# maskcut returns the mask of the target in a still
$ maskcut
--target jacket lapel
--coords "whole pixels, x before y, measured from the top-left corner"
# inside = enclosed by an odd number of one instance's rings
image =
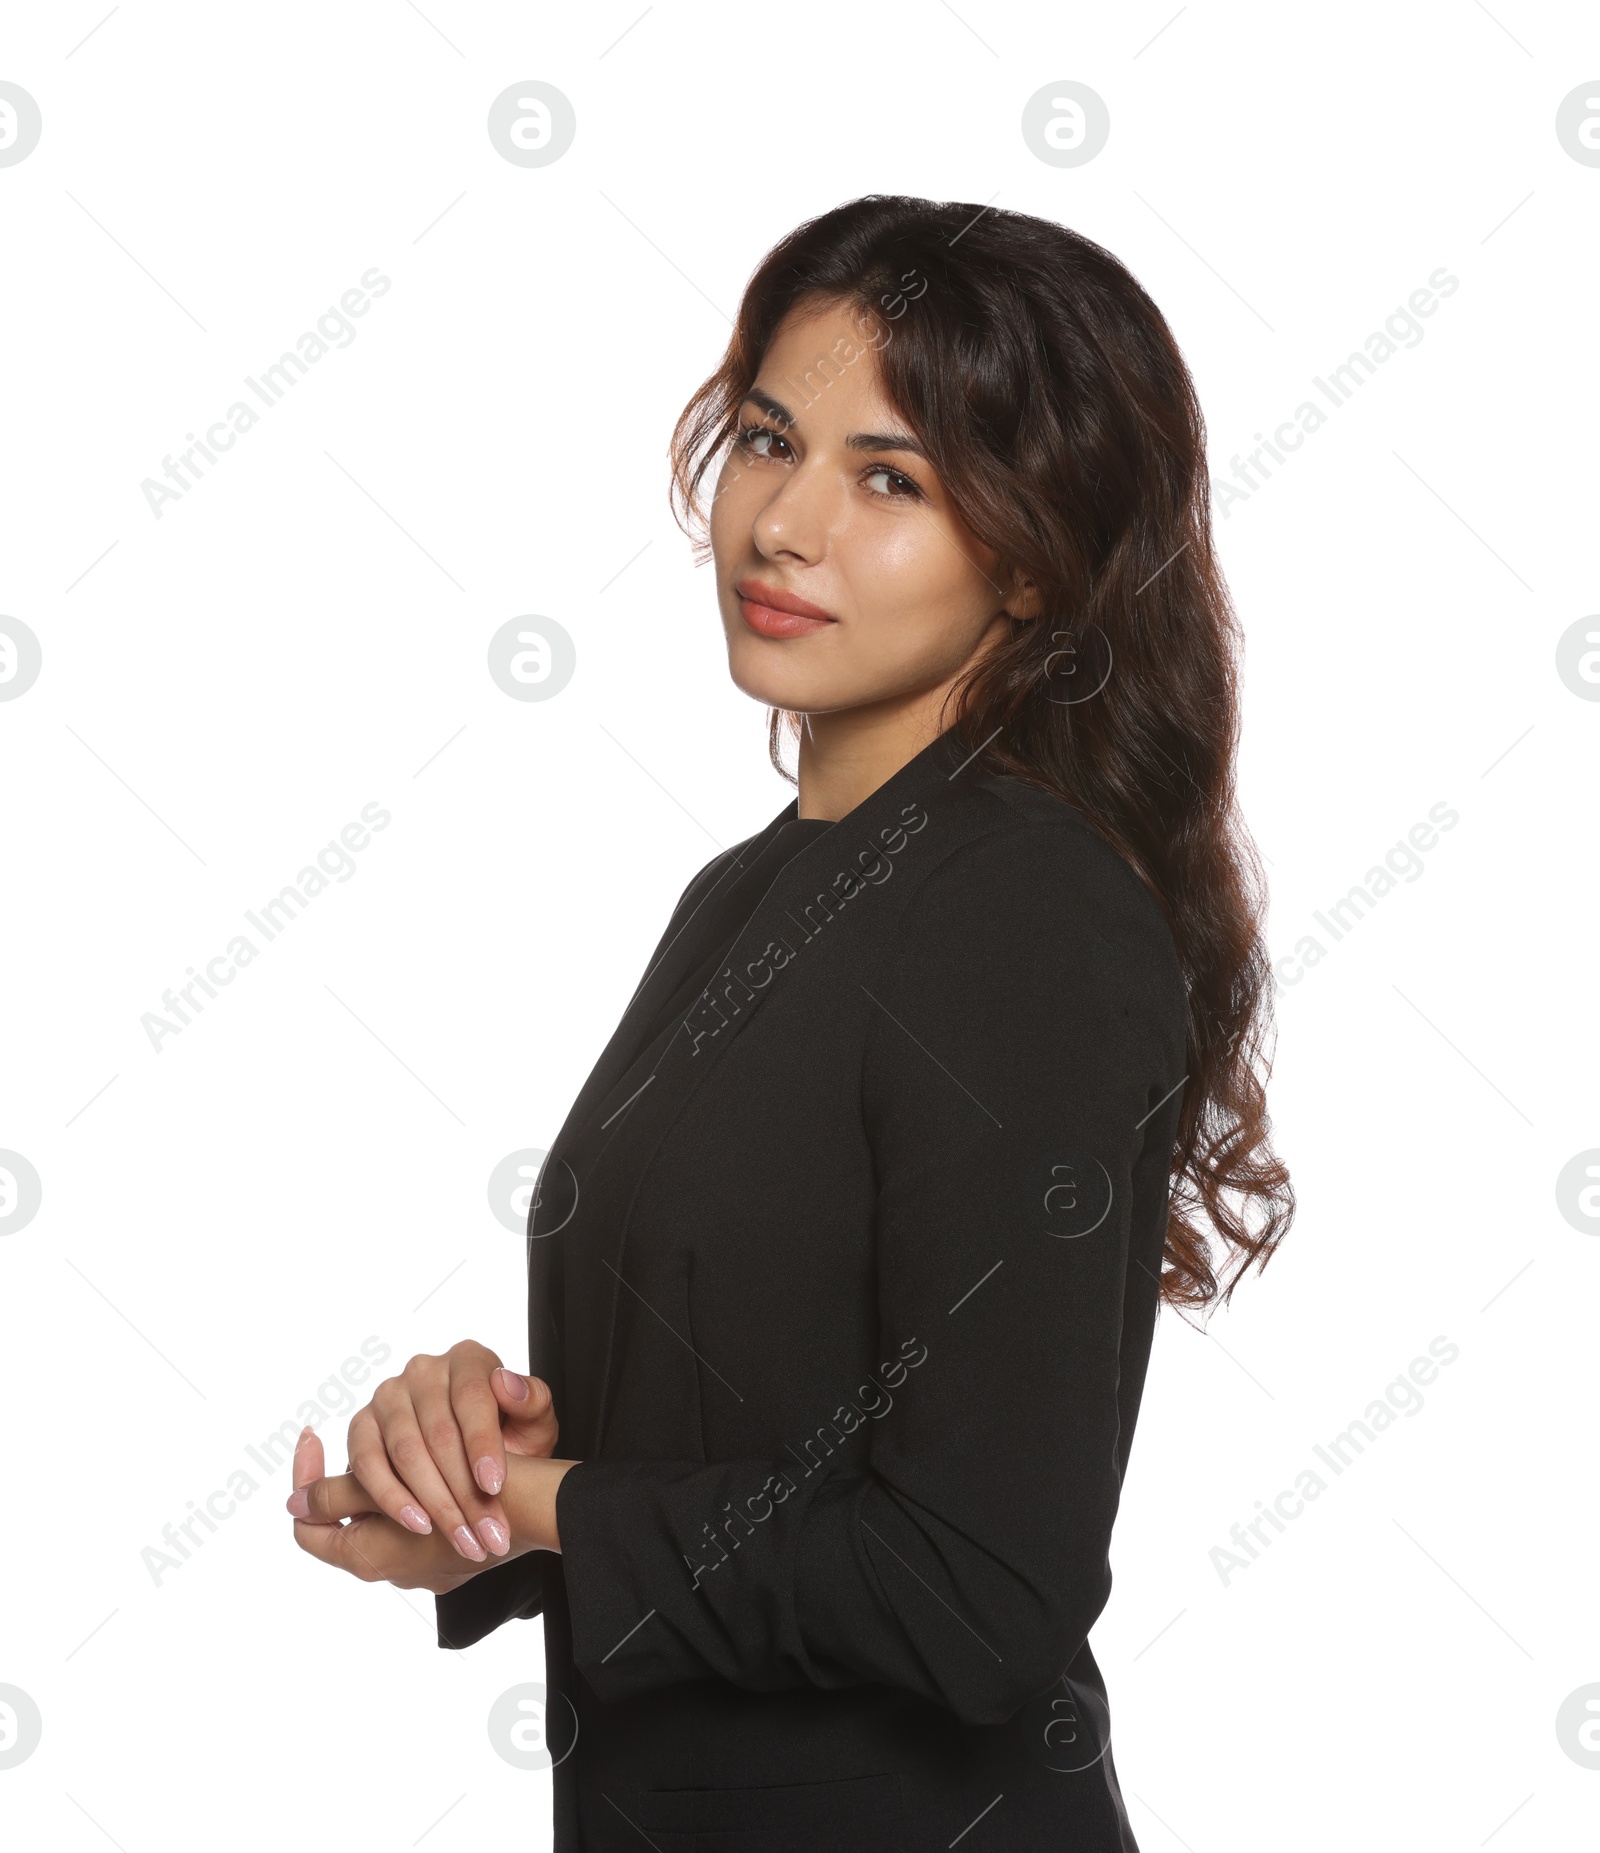
[[[566,1124],[579,1126],[614,1089],[655,1032],[665,1011],[704,959],[704,941],[709,918],[719,912],[726,892],[736,884],[741,871],[759,860],[782,824],[794,816],[797,801],[793,801],[741,849],[727,854],[714,874],[709,875],[698,893],[688,893],[671,919],[613,1034],[570,1109]]]

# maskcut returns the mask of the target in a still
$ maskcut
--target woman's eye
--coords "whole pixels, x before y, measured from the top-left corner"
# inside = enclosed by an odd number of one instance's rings
[[[920,499],[921,492],[913,481],[901,473],[884,466],[877,466],[865,473],[862,480],[868,484],[870,493],[882,496],[886,499]],[[886,488],[873,487],[874,479],[881,479],[890,486]]]
[[[787,441],[781,434],[764,427],[752,426],[741,426],[739,433],[740,444],[753,455],[769,459],[778,455],[773,446],[780,445],[787,447]]]
[[[763,426],[739,425],[736,443],[747,455],[766,460],[787,461],[793,458],[792,444],[784,434]],[[861,478],[869,493],[882,500],[924,500],[920,486],[906,475],[887,466],[875,466],[866,471]]]

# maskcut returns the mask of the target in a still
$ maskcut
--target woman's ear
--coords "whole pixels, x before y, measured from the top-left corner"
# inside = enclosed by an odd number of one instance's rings
[[[1041,614],[1041,604],[1035,583],[1017,571],[1013,571],[1009,583],[1009,589],[1004,606],[1005,613],[1015,619],[1033,619]]]

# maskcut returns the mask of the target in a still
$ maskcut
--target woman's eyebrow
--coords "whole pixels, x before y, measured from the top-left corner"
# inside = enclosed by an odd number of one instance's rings
[[[867,452],[893,451],[904,452],[927,460],[927,452],[919,442],[908,433],[853,433],[846,440],[846,447],[854,451]],[[745,401],[754,404],[786,427],[793,427],[797,422],[795,416],[776,398],[759,388],[753,386],[745,395]]]
[[[911,435],[903,433],[853,433],[846,440],[846,448],[865,452],[892,451],[905,452],[927,460],[927,452]]]
[[[792,426],[796,422],[792,413],[779,401],[768,393],[757,387],[752,386],[745,394],[745,402],[752,403],[785,426]]]

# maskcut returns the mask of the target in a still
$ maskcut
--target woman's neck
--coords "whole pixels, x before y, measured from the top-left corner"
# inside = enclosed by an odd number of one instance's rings
[[[802,717],[797,774],[799,783],[797,817],[836,822],[854,809],[942,733],[940,711],[948,685],[911,699]]]

